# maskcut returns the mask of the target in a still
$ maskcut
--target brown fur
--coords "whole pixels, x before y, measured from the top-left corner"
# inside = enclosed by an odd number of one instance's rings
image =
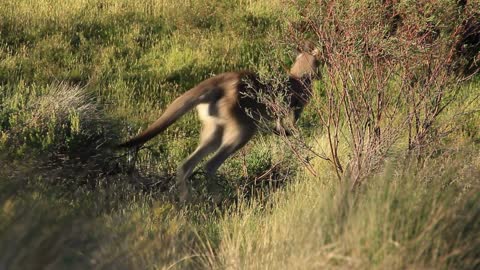
[[[208,174],[213,175],[223,162],[236,151],[242,147],[250,140],[257,130],[257,123],[262,119],[273,120],[266,106],[254,96],[259,92],[272,91],[272,86],[261,82],[256,74],[251,72],[228,72],[209,78],[179,97],[167,107],[162,116],[140,134],[119,146],[128,147],[141,145],[163,131],[190,110],[196,107],[202,124],[199,147],[178,167],[177,181],[180,191],[180,198],[185,199],[189,193],[185,181],[191,174],[198,163],[209,154],[214,153],[205,166]],[[294,122],[298,119],[309,98],[311,91],[311,82],[318,66],[316,50],[311,53],[306,52],[300,53],[290,71],[288,82],[278,91],[285,91],[289,107],[294,115]],[[282,123],[280,119],[277,123],[277,132],[288,132],[282,127]]]

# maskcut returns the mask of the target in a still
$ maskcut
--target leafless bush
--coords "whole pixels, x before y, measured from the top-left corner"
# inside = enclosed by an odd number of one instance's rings
[[[310,146],[306,144],[306,141],[295,125],[295,108],[292,108],[292,99],[297,99],[307,104],[311,97],[311,93],[305,93],[301,94],[291,91],[292,83],[286,75],[277,73],[269,76],[262,76],[259,79],[261,83],[261,88],[251,84],[248,92],[244,94],[248,98],[256,100],[260,104],[264,106],[258,109],[265,110],[268,116],[266,117],[259,117],[257,111],[246,108],[247,113],[252,119],[256,119],[256,124],[260,131],[277,134],[281,139],[287,149],[291,150],[297,159],[313,176],[317,174],[309,162],[309,158],[305,158],[304,153],[309,153],[328,160],[326,156],[313,151]],[[307,89],[311,87],[309,85],[305,85]],[[302,111],[297,109],[298,113]],[[310,81],[304,83],[310,83]],[[246,83],[249,84],[248,80]]]
[[[412,4],[405,1],[359,2],[350,0],[337,1],[323,0],[304,4],[293,3],[299,7],[302,28],[298,28],[299,23],[291,23],[291,35],[296,41],[308,34],[312,35],[322,50],[322,59],[324,66],[321,88],[313,94],[313,101],[311,105],[320,117],[320,123],[325,129],[329,144],[329,153],[324,158],[333,164],[340,179],[347,176],[355,186],[382,163],[392,145],[402,136],[408,135],[408,151],[420,150],[435,137],[435,120],[456,97],[458,84],[469,77],[454,71],[459,68],[458,50],[462,37],[461,33],[465,33],[466,21],[471,20],[473,6],[466,5],[461,8],[454,2],[425,1],[417,4]],[[347,165],[343,164],[339,152],[340,143],[348,145],[350,157]]]

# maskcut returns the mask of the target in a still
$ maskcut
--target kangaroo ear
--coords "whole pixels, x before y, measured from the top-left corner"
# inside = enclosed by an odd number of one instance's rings
[[[302,51],[305,52],[312,54],[314,54],[314,52],[316,49],[315,45],[311,41],[307,40],[303,42],[302,47]]]
[[[303,52],[302,48],[303,47],[297,44],[294,49],[294,51],[297,55],[302,53]]]
[[[302,54],[303,53],[307,53],[313,56],[318,60],[321,58],[321,53],[322,55],[321,47],[320,49],[312,42],[308,40],[306,40],[297,45],[295,48],[297,55],[297,56]]]
[[[317,56],[320,54],[320,50],[316,47],[314,43],[308,40],[306,40],[297,45],[296,48],[298,54],[303,53],[308,53],[312,55]]]

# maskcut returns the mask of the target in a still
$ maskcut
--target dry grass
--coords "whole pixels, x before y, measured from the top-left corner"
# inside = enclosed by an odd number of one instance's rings
[[[226,214],[221,222],[221,245],[210,254],[207,268],[220,269],[381,269],[387,268],[392,269],[473,269],[479,265],[478,250],[480,243],[478,235],[480,209],[475,205],[479,198],[480,177],[479,155],[466,147],[427,161],[420,167],[416,167],[409,159],[388,166],[379,174],[371,178],[360,191],[352,193],[346,185],[337,185],[332,169],[325,171],[321,178],[304,177],[285,191],[277,193],[270,206],[264,207],[254,202],[242,202],[232,213]]]

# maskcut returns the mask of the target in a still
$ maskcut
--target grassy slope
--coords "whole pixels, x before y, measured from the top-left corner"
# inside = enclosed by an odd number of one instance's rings
[[[373,177],[360,192],[353,194],[337,183],[330,168],[319,161],[315,165],[321,176],[313,177],[300,170],[291,185],[265,199],[243,200],[224,211],[214,210],[208,202],[184,207],[172,204],[168,194],[151,188],[139,189],[135,177],[121,175],[107,176],[103,168],[113,166],[101,158],[94,160],[99,169],[83,159],[91,146],[119,139],[154,120],[162,108],[178,95],[202,79],[222,71],[249,68],[266,72],[289,62],[288,51],[282,43],[272,49],[271,44],[285,29],[285,16],[295,18],[295,13],[281,7],[278,1],[99,1],[4,1],[0,6],[0,146],[2,150],[0,169],[0,268],[17,269],[40,267],[85,269],[90,268],[127,269],[198,268],[275,269],[362,268],[458,268],[471,269],[479,265],[479,175],[478,114],[459,117],[454,106],[442,121],[459,128],[431,151],[436,155],[419,166],[410,163],[409,159],[394,155],[390,165]],[[152,175],[154,181],[169,178],[177,163],[195,147],[197,133],[195,117],[192,113],[155,141],[151,151],[143,151],[139,166],[141,173]],[[242,188],[241,182],[263,172],[273,162],[284,160],[285,155],[275,138],[261,136],[248,146],[246,161],[241,153],[232,159],[221,170],[231,194]],[[474,97],[480,87],[478,80],[464,87],[464,95]],[[53,165],[42,162],[53,157]]]

